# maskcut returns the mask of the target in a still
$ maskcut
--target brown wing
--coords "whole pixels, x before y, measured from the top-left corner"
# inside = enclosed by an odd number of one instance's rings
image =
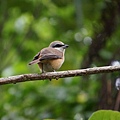
[[[62,57],[62,52],[60,52],[60,51],[50,47],[46,48],[45,48],[41,51],[41,55],[39,56],[41,56],[39,60],[41,61],[46,60],[57,59],[61,59]]]
[[[31,62],[30,61],[29,65],[41,62],[44,60],[58,59],[61,59],[62,57],[62,52],[60,52],[60,51],[50,47],[48,47],[43,49],[36,55],[35,56]]]

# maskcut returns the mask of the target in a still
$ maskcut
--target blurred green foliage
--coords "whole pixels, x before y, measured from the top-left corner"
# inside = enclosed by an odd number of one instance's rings
[[[0,76],[2,77],[20,74],[31,73],[39,73],[38,65],[28,66],[29,61],[31,61],[34,55],[38,52],[44,47],[48,47],[49,43],[55,40],[60,40],[69,45],[70,46],[66,51],[66,60],[60,70],[79,69],[81,65],[87,57],[88,52],[94,37],[95,33],[99,33],[99,31],[105,26],[102,26],[101,18],[102,10],[107,7],[105,1],[101,0],[57,0],[4,0],[0,0]],[[98,108],[97,104],[100,98],[99,93],[100,88],[101,90],[101,75],[93,75],[85,77],[75,77],[49,81],[42,81],[28,82],[16,84],[0,86],[0,94],[1,98],[0,107],[0,120],[40,120],[50,118],[62,120],[69,119],[75,119],[77,120],[81,117],[86,119]],[[91,66],[107,65],[110,64],[110,60],[120,60],[119,53],[120,40],[119,42],[120,35],[119,16],[116,21],[117,26],[115,30],[112,35],[106,43],[106,45],[97,53],[101,59],[93,62]],[[113,74],[108,77],[115,79],[118,74]],[[113,2],[110,0],[108,0],[108,2]],[[114,54],[116,56],[113,58]]]

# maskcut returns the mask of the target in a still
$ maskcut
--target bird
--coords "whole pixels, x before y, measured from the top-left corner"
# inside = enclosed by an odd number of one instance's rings
[[[49,46],[45,48],[44,48],[34,56],[33,60],[30,62],[29,61],[29,65],[36,64],[38,64],[39,67],[42,72],[42,73],[47,72],[54,72],[60,68],[64,62],[65,58],[64,56],[65,52],[65,49],[69,47],[69,45],[65,44],[62,42],[58,40],[51,42]]]

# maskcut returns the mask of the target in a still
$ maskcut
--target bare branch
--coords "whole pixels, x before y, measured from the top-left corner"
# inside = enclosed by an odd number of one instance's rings
[[[39,74],[41,73],[35,74],[36,73],[32,74],[25,74],[13,76],[8,77],[4,78],[0,78],[0,85],[9,84],[14,83],[14,84],[16,83],[28,81],[41,80],[47,80],[56,79],[68,77],[80,76],[87,75],[102,73],[107,73],[116,71],[120,71],[120,66],[106,66],[102,67],[97,67],[84,69],[76,70],[58,71],[60,72],[50,72]]]

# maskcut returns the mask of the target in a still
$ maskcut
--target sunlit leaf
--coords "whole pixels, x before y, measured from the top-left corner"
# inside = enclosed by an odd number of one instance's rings
[[[100,110],[98,111],[93,113],[89,119],[90,120],[119,120],[120,118],[120,113],[116,111],[108,110]]]

